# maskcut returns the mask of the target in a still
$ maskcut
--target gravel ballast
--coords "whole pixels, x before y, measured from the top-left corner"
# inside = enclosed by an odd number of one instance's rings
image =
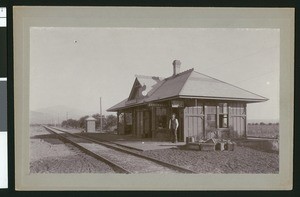
[[[237,146],[234,151],[201,151],[193,150],[171,149],[145,151],[141,153],[145,155],[151,157],[180,166],[184,167],[199,173],[256,173],[271,174],[279,172],[279,155],[276,153],[269,153],[261,151],[251,149],[251,148]]]
[[[114,173],[114,171],[106,164],[90,156],[83,153],[79,149],[68,143],[64,143],[60,140],[53,134],[51,134],[41,127],[31,127],[30,140],[30,173]]]
[[[146,156],[189,169],[197,173],[214,173],[237,174],[241,173],[256,174],[275,174],[279,173],[279,154],[275,152],[266,152],[249,148],[250,147],[235,146],[234,151],[210,151],[188,150],[183,147],[165,149],[140,151],[129,149],[131,151]],[[49,134],[46,130],[41,127],[32,127],[31,138],[30,173],[37,173],[106,173],[110,172],[113,173],[113,171],[108,165],[89,156],[83,153],[75,147],[69,144],[64,144],[53,134]],[[93,135],[93,139],[102,139],[102,134]],[[129,166],[130,164],[130,160],[125,159]],[[104,139],[109,140],[108,136],[106,134]],[[145,172],[152,172],[145,169]],[[136,164],[132,164],[133,168]]]
[[[128,150],[150,157],[169,163],[177,165],[191,170],[198,173],[238,173],[261,174],[274,174],[279,173],[279,154],[275,152],[266,152],[262,150],[257,150],[247,147],[239,146],[235,146],[234,151],[210,151],[188,150],[184,148],[174,148],[154,150],[136,151],[132,149],[128,149]],[[115,138],[122,138],[126,139],[125,136],[120,136],[104,134],[85,134],[94,139],[99,139],[112,140],[115,142],[120,143]],[[170,143],[171,146],[175,144]],[[130,137],[128,140],[130,141]]]

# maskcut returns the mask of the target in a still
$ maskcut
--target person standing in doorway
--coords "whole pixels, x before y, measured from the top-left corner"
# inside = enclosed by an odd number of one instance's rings
[[[172,143],[177,143],[177,130],[179,125],[178,120],[177,118],[176,120],[176,116],[174,112],[172,115],[172,117],[169,122],[169,128],[171,131],[171,139]]]

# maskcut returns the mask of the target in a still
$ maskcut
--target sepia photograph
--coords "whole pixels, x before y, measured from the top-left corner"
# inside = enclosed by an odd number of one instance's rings
[[[29,8],[15,7],[14,16],[19,23],[15,23],[15,51],[16,147],[16,162],[21,164],[16,167],[16,184],[18,189],[84,189],[108,189],[172,189],[266,189],[287,189],[291,187],[292,157],[292,128],[290,91],[292,86],[290,63],[286,58],[292,51],[282,38],[288,38],[292,28],[285,32],[280,25],[266,25],[255,20],[259,25],[250,22],[254,16],[252,10],[227,9],[155,8],[86,8],[82,10],[71,8],[73,19],[66,11],[49,7],[43,8]],[[288,9],[281,12],[271,9],[268,13],[290,18],[292,12]],[[182,179],[185,183],[174,182],[174,176]],[[263,17],[263,10],[257,10],[258,16]],[[49,17],[53,10],[57,11],[57,15]],[[180,20],[177,14],[179,10],[183,11]],[[245,16],[241,19],[231,17],[236,15]],[[282,46],[288,46],[286,52],[282,51]],[[219,13],[211,19],[210,13]],[[230,18],[218,21],[222,16]],[[90,16],[97,20],[90,22]],[[94,14],[83,15],[89,12]]]
[[[84,172],[99,173],[279,173],[278,145],[279,130],[279,29],[239,29],[179,28],[175,29],[161,28],[55,28],[32,27],[30,33],[30,173],[80,173]]]

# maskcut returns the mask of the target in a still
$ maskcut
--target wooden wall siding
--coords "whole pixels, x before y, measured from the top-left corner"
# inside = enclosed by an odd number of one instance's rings
[[[156,119],[155,118],[156,110],[155,112],[155,107],[151,107],[151,128],[152,138],[156,137],[155,136],[155,128],[156,130],[155,125]]]
[[[137,136],[139,137],[144,133],[143,128],[143,111],[137,111],[136,116],[137,114],[137,122],[136,126],[137,132]]]
[[[119,113],[119,115],[118,128],[119,134],[124,134],[125,133],[124,124],[124,113]]]
[[[132,125],[132,113],[130,110],[129,112],[125,112],[125,121],[126,125]]]
[[[230,113],[232,116],[239,115],[246,115],[246,109],[245,104],[241,103],[232,103],[231,105],[230,103],[230,107],[229,109]]]
[[[243,103],[231,103],[229,106],[229,124],[231,131],[231,137],[234,138],[241,138],[246,136],[246,105]]]
[[[241,117],[235,116],[230,119],[231,131],[232,132],[231,135],[232,138],[240,138],[245,137],[246,133],[246,119],[245,117]]]
[[[148,135],[146,136],[142,136],[145,137],[149,137],[150,133],[150,115],[149,111],[144,111],[143,116],[143,125],[144,129],[143,130],[145,135]]]
[[[204,116],[203,111],[203,106],[200,106],[196,107],[185,107],[184,112],[184,141],[186,136],[187,137],[193,136],[199,139],[203,137],[204,137],[203,128],[203,120]]]
[[[220,105],[222,106],[217,106],[219,114],[228,114],[228,105]]]
[[[210,105],[206,105],[205,108],[205,114],[216,114],[217,110],[217,107],[215,106]]]
[[[197,116],[205,114],[203,112],[203,106],[194,106],[192,107],[186,107],[184,110],[185,114],[191,116]]]
[[[135,135],[136,135],[136,121],[137,123],[136,118],[136,110],[132,110],[132,134]]]
[[[190,107],[195,106],[195,99],[185,99],[184,102],[186,107]]]
[[[186,107],[179,110],[178,118],[181,126],[179,130],[183,131],[183,133],[178,133],[179,138],[185,141],[186,137],[193,136],[198,139],[200,138],[209,137],[209,133],[223,128],[219,128],[219,114],[222,114],[223,111],[217,102],[215,103],[208,103],[204,104],[202,100],[191,99],[187,99],[190,106],[185,105]],[[132,113],[132,134],[138,137],[148,137],[157,138],[159,133],[168,134],[168,128],[164,129],[158,130],[157,126],[156,107],[152,107],[146,108],[141,107],[135,108],[131,111],[127,111]],[[246,127],[247,123],[246,114],[246,104],[241,102],[239,103],[228,103],[228,130],[230,130],[230,137],[235,138],[241,138],[246,136],[247,129]],[[118,112],[119,116],[118,127],[119,134],[124,134],[124,113]],[[171,116],[172,108],[166,108],[167,112],[167,127]],[[211,124],[214,122],[207,119],[212,116],[214,115],[216,122],[215,128],[207,124]],[[149,135],[145,136],[146,132]]]

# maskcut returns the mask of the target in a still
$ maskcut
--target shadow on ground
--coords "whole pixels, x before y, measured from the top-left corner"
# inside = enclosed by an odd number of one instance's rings
[[[56,145],[57,144],[63,144],[63,142],[57,138],[57,135],[53,134],[44,134],[40,135],[36,135],[31,137],[30,139],[37,139],[42,140],[48,143]]]

